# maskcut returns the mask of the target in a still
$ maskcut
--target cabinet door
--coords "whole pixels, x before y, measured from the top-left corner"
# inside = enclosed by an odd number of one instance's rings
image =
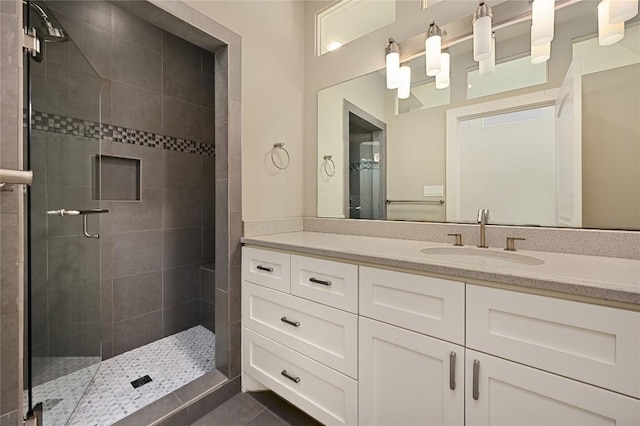
[[[462,347],[393,326],[361,317],[359,323],[360,330],[359,347],[359,416],[361,425],[462,425],[464,420],[464,351]]]
[[[543,425],[547,426],[636,425],[640,424],[640,401],[629,397],[519,364],[470,350],[466,350],[466,425],[505,425],[514,426],[521,425],[534,426]]]

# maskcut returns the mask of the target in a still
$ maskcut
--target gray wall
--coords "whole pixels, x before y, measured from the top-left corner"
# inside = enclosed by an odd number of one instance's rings
[[[34,296],[34,303],[47,307],[35,321],[34,328],[49,330],[35,342],[34,356],[63,356],[94,355],[101,342],[96,327],[102,330],[102,355],[105,359],[201,323],[214,327],[213,299],[207,297],[207,285],[213,287],[214,283],[206,279],[201,302],[200,265],[214,261],[214,211],[215,165],[213,156],[177,151],[175,138],[187,140],[191,147],[214,143],[213,54],[147,23],[109,3],[97,1],[87,2],[47,2],[76,44],[47,44],[46,62],[38,68],[33,89],[48,96],[34,96],[34,110],[96,122],[100,111],[103,123],[174,138],[170,149],[103,140],[98,147],[93,138],[38,131],[36,153],[42,156],[40,167],[47,168],[46,181],[39,181],[33,192],[40,189],[48,208],[98,207],[98,203],[91,200],[91,159],[96,153],[141,159],[141,202],[101,202],[99,206],[111,212],[101,216],[100,258],[95,242],[82,236],[80,218],[51,218],[40,254],[48,258],[48,271],[38,274],[49,287]],[[75,259],[55,256],[56,252],[78,254],[84,266],[64,275],[65,281],[51,289],[54,273]],[[80,319],[81,326],[69,323],[68,318]],[[95,215],[89,225],[98,228]],[[62,169],[66,176],[57,177]],[[89,65],[99,74],[99,79]]]
[[[20,409],[21,405],[22,369],[21,333],[22,321],[22,275],[23,259],[20,255],[21,250],[22,200],[19,187],[13,192],[0,192],[0,424],[5,425],[18,425],[21,421]],[[19,97],[20,89],[19,74],[22,60],[17,35],[21,26],[21,15],[18,1],[2,0],[0,4],[0,162],[0,168],[17,169],[21,164],[19,121],[21,106]]]

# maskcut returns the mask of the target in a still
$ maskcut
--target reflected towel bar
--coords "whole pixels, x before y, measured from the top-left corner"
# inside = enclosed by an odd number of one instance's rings
[[[386,204],[399,203],[421,204],[428,204],[441,205],[445,203],[445,200],[386,200]]]

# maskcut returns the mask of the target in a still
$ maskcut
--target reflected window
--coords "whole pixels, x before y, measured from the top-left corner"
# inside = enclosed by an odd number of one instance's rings
[[[439,3],[444,0],[422,0],[422,9],[426,9],[433,6],[438,3]]]
[[[337,49],[343,45],[395,21],[396,17],[396,0],[341,0],[316,14],[316,26],[317,30],[316,39],[316,51],[318,56]]]
[[[489,76],[483,77],[479,75],[479,70],[475,69],[467,72],[467,99],[473,99],[494,94],[501,93],[546,83],[548,78],[547,71],[547,64],[531,64],[530,56],[526,56],[496,64],[496,68],[495,73]]]
[[[408,99],[399,99],[395,96],[396,90],[388,92],[393,93],[396,104],[396,115],[427,109],[449,104],[451,95],[450,87],[443,89],[436,89],[435,81],[435,77],[427,77],[424,72],[416,72],[416,70],[424,70],[426,66],[424,54],[411,60],[412,76],[410,95]]]
[[[602,48],[598,43],[598,36],[595,35],[589,38],[574,42],[573,47],[573,57],[582,57],[582,71],[583,75],[595,73],[607,70],[640,63],[640,23],[625,26],[625,37],[619,42],[613,45]]]
[[[450,102],[450,88],[442,89],[436,89],[434,79],[420,83],[413,84],[411,88],[411,93],[409,99],[397,99],[397,114],[402,114],[449,104]]]

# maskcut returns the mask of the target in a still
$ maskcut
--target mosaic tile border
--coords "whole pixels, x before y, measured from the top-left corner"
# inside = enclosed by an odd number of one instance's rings
[[[215,145],[142,131],[109,124],[101,123],[37,111],[33,111],[31,121],[33,129],[71,135],[122,143],[189,153],[211,156],[215,156]],[[26,110],[23,114],[23,122],[26,127]]]

